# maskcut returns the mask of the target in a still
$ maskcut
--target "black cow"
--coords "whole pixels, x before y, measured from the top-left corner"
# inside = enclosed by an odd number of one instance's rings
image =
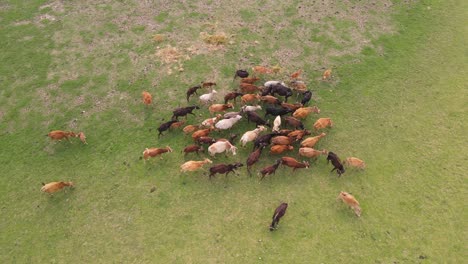
[[[275,117],[279,115],[280,116],[285,115],[289,113],[293,112],[295,111],[291,109],[281,108],[271,107],[267,107],[265,110],[265,118],[269,115],[275,116]]]
[[[273,231],[275,229],[277,229],[277,225],[278,225],[280,220],[284,215],[286,212],[288,205],[287,203],[283,203],[277,207],[274,213],[272,218],[273,220],[269,228],[271,230],[269,231]]]
[[[175,109],[173,112],[172,120],[176,120],[181,116],[187,116],[185,115],[190,114],[195,115],[191,112],[195,109],[201,109],[197,106],[190,106],[188,107],[184,107]]]
[[[275,84],[270,87],[270,92],[273,97],[276,93],[280,95],[285,97],[285,102],[287,102],[288,97],[292,96],[292,91],[291,89],[287,87],[282,85],[283,84]]]
[[[338,156],[334,153],[330,151],[328,154],[327,159],[327,164],[331,161],[334,168],[329,172],[333,172],[335,169],[337,172],[338,176],[341,176],[345,171],[344,167],[341,162],[341,161]]]
[[[209,170],[210,172],[209,177],[211,181],[211,177],[218,173],[221,174],[225,174],[227,178],[228,173],[232,172],[238,174],[234,171],[238,168],[243,166],[243,164],[238,162],[237,163],[231,164],[219,164],[212,166]]]
[[[193,94],[197,94],[198,96],[197,91],[197,90],[201,88],[201,85],[197,85],[197,86],[192,87],[188,89],[186,93],[187,97],[187,102],[189,102],[190,95],[191,97]]]
[[[160,125],[158,129],[159,132],[158,137],[159,139],[160,135],[165,131],[169,129],[172,124],[178,122],[177,120],[172,120],[170,121],[169,121]]]

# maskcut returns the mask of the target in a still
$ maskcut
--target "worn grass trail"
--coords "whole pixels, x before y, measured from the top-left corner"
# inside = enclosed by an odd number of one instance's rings
[[[0,66],[2,82],[8,87],[0,91],[2,118],[0,125],[0,161],[2,172],[0,179],[0,231],[0,259],[2,263],[47,262],[70,263],[142,262],[149,263],[239,263],[243,262],[288,263],[420,263],[461,263],[465,258],[466,230],[464,204],[466,149],[467,78],[466,41],[468,37],[465,27],[467,4],[462,1],[421,1],[393,18],[398,22],[398,34],[382,38],[375,43],[383,46],[383,54],[370,49],[357,56],[362,63],[344,65],[335,70],[341,81],[336,87],[322,83],[316,88],[322,117],[331,116],[336,125],[320,145],[343,156],[356,156],[366,161],[368,168],[365,172],[348,171],[340,178],[327,172],[331,169],[322,158],[308,170],[292,174],[289,169],[281,168],[275,176],[267,178],[260,185],[255,177],[249,178],[244,167],[240,176],[218,177],[210,182],[201,174],[180,175],[179,166],[184,158],[180,151],[188,140],[175,133],[156,139],[154,127],[166,113],[146,111],[147,118],[143,124],[122,121],[130,114],[145,114],[143,108],[129,107],[128,112],[121,112],[122,104],[79,123],[79,128],[87,132],[89,145],[54,143],[46,141],[44,127],[64,127],[75,114],[66,108],[49,117],[34,106],[36,90],[53,82],[46,77],[51,61],[48,51],[53,47],[49,34],[59,27],[52,24],[43,29],[30,25],[20,25],[20,29],[0,28],[0,40],[6,51],[0,54],[14,63]],[[77,188],[49,197],[39,192],[41,181],[74,180]],[[173,147],[174,152],[145,165],[138,159],[147,144]],[[350,192],[362,203],[363,215],[358,220],[346,206],[334,201],[340,190]],[[275,232],[267,231],[273,210],[282,200],[289,203],[288,211]],[[4,17],[2,23],[24,19],[19,12]],[[33,14],[42,1],[21,7]],[[34,38],[28,45],[17,45],[25,34]],[[61,88],[67,96],[76,92],[73,85]],[[240,150],[236,160],[245,161],[248,150]],[[272,163],[265,158],[256,168]],[[96,94],[107,94],[96,85]],[[216,162],[233,161],[220,156]],[[149,189],[155,185],[158,191],[150,194]],[[16,63],[27,65],[22,69]]]

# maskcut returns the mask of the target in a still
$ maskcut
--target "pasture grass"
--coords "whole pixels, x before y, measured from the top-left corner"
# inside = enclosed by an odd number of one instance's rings
[[[348,39],[353,21],[336,19],[300,23],[290,21],[307,20],[300,11],[287,6],[287,1],[272,9],[270,0],[258,2],[272,14],[245,8],[235,12],[242,20],[228,14],[234,7],[223,8],[223,1],[213,1],[212,21],[202,3],[179,4],[173,9],[142,13],[146,21],[126,20],[118,15],[125,5],[118,2],[87,7],[86,12],[78,16],[77,3],[63,6],[57,1],[42,9],[46,1],[10,1],[0,5],[0,60],[0,162],[3,172],[0,181],[1,220],[0,259],[1,263],[105,263],[109,262],[168,263],[344,263],[461,263],[465,258],[466,230],[464,206],[466,147],[466,38],[466,2],[455,1],[395,1],[391,15],[374,10],[368,19],[383,23]],[[340,178],[328,173],[330,169],[322,156],[309,170],[293,173],[285,167],[259,184],[257,177],[248,177],[244,166],[238,176],[218,176],[211,181],[201,173],[180,175],[178,165],[194,156],[183,157],[181,151],[191,140],[178,132],[171,132],[158,139],[156,129],[159,124],[169,119],[173,108],[185,105],[185,89],[204,80],[217,82],[219,95],[234,88],[232,77],[235,69],[257,64],[280,65],[285,71],[271,78],[283,78],[288,73],[303,67],[305,80],[315,92],[316,103],[322,110],[321,117],[332,117],[335,125],[317,147],[332,150],[342,157],[355,156],[367,161],[368,168],[363,172],[349,170]],[[151,38],[156,33],[167,34],[169,41],[191,58],[172,64],[163,64],[154,55],[157,49]],[[50,142],[44,134],[55,129],[86,131],[89,145]],[[204,30],[210,34],[220,30],[234,35],[234,44],[216,49],[201,45],[198,33]],[[76,188],[49,196],[39,192],[40,182],[74,180]],[[364,215],[357,219],[350,209],[334,200],[340,191],[350,191],[361,203]],[[170,145],[174,152],[144,163],[139,158],[145,147]],[[267,231],[273,210],[282,200],[290,204],[277,232]],[[218,156],[213,162],[245,161],[251,148],[241,149],[236,157]],[[142,106],[140,96],[142,89],[154,93],[156,104],[149,108]],[[318,1],[312,7],[324,11],[316,16],[328,17],[333,1]],[[323,69],[334,66],[333,82],[318,81]],[[367,36],[374,36],[380,30],[394,34],[372,38],[367,47],[357,45]],[[187,118],[190,124],[205,119],[208,111],[204,109]],[[255,170],[272,163],[274,159],[264,155]],[[38,19],[43,14],[51,14],[59,18],[54,21]],[[242,122],[237,131],[252,129],[252,125]],[[340,3],[338,11],[344,14],[351,7]],[[349,1],[359,9],[367,5],[359,1]],[[314,32],[301,39],[295,37],[301,32]],[[316,115],[305,123],[311,128]],[[141,8],[138,3],[131,2],[131,8]],[[333,44],[341,38],[346,45]],[[197,50],[192,53],[187,50],[191,45]],[[305,50],[306,56],[295,52]]]

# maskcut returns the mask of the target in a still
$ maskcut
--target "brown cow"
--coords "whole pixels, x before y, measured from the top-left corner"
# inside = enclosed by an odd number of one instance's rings
[[[42,183],[43,187],[41,189],[42,192],[46,192],[50,194],[58,191],[68,186],[72,187],[74,186],[73,182],[64,182],[60,181],[62,182],[51,182],[46,184]]]
[[[145,162],[151,157],[155,157],[164,153],[171,152],[172,152],[172,149],[168,146],[165,148],[146,148],[144,152],[143,153],[143,158]],[[162,160],[162,155],[161,158]]]
[[[149,92],[145,91],[142,92],[143,103],[146,105],[150,105],[152,102],[152,96]]]
[[[53,140],[57,140],[60,141],[64,138],[68,141],[70,142],[69,137],[76,137],[76,135],[75,133],[71,131],[66,131],[57,130],[49,132],[47,136]]]
[[[273,145],[270,149],[270,154],[280,154],[284,152],[289,150],[289,151],[294,149],[294,147],[290,145]]]
[[[362,211],[359,205],[359,203],[354,197],[354,196],[349,193],[341,191],[337,199],[340,199],[349,206],[351,207],[356,215],[356,216],[360,217]]]
[[[323,129],[329,127],[331,128],[333,126],[333,122],[332,122],[331,118],[319,118],[313,125],[315,130]]]
[[[296,169],[303,168],[309,168],[309,164],[307,161],[303,161],[303,163],[298,162],[297,160],[291,157],[282,157],[281,160],[281,164],[284,165],[289,166],[287,167],[292,167],[294,172]]]

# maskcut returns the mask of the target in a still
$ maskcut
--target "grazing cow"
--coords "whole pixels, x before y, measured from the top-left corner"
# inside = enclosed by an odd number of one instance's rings
[[[281,160],[279,159],[277,160],[276,160],[275,164],[272,165],[264,168],[260,171],[260,173],[262,176],[260,180],[264,180],[262,179],[267,175],[275,174],[276,171],[278,167],[281,163]]]
[[[270,107],[266,107],[265,118],[269,115],[278,116],[286,115],[287,114],[293,112],[293,110],[282,108]]]
[[[250,112],[246,112],[247,118],[249,123],[251,121],[255,123],[256,123],[257,126],[261,126],[262,125],[270,127],[272,126],[270,125],[264,120],[255,112],[253,111],[248,111]]]
[[[282,108],[291,110],[293,112],[302,107],[303,105],[298,103],[292,104],[284,102],[280,104]]]
[[[294,147],[290,145],[273,145],[270,149],[270,154],[280,154],[284,152],[289,150],[289,151],[294,149]]]
[[[214,154],[225,152],[230,152],[234,155],[236,155],[237,148],[228,141],[217,141],[209,146],[208,150],[209,154],[213,157],[216,155]]]
[[[258,94],[254,94],[248,93],[250,94],[246,94],[242,95],[241,100],[242,104],[247,104],[245,103],[253,102],[260,99],[260,96]]]
[[[195,171],[203,167],[203,165],[210,163],[212,163],[212,161],[211,160],[206,158],[202,161],[188,161],[183,164],[180,166],[181,170],[181,172],[194,171]]]
[[[253,77],[249,78],[243,78],[241,79],[241,83],[255,84],[254,83],[256,82],[260,80],[261,79],[256,77]]]
[[[67,186],[71,187],[75,187],[74,186],[73,182],[65,182],[62,181],[58,182],[51,182],[46,184],[42,183],[41,191],[44,192],[51,194],[60,190]]]
[[[192,145],[185,147],[183,151],[184,152],[184,156],[188,154],[189,153],[196,152],[198,156],[199,154],[200,153],[198,152],[203,151],[203,147],[196,145]]]
[[[354,197],[354,196],[349,193],[341,191],[337,199],[340,199],[349,206],[351,207],[356,215],[356,216],[360,217],[361,215],[362,210],[359,205],[359,203]]]
[[[290,145],[296,140],[292,137],[282,136],[277,136],[273,138],[272,137],[271,143],[274,145]]]
[[[215,124],[215,127],[222,130],[226,130],[232,128],[232,126],[238,122],[242,117],[243,116],[238,115],[235,117],[227,119],[223,119],[219,121]]]
[[[334,168],[329,172],[333,172],[335,169],[337,172],[338,176],[341,176],[345,171],[345,170],[338,156],[334,153],[330,151],[331,152],[328,152],[327,160],[327,164],[331,161]]]
[[[272,231],[278,228],[277,227],[281,218],[285,215],[288,205],[287,203],[283,203],[276,208],[272,218],[272,222],[269,228],[270,230],[271,231]]]
[[[76,137],[76,135],[75,133],[71,131],[66,131],[57,130],[49,132],[46,136],[47,136],[53,140],[61,141],[64,138],[68,141],[70,142],[69,137]]]
[[[292,116],[299,119],[305,119],[309,114],[313,112],[318,114],[320,113],[320,109],[316,106],[312,106],[314,107],[303,107],[299,108],[295,111],[294,112]]]
[[[273,126],[272,131],[275,132],[279,132],[281,123],[281,116],[278,115],[274,120],[273,122]]]
[[[303,123],[299,120],[293,117],[288,116],[284,118],[284,119],[287,124],[295,129],[299,129],[298,128],[303,130],[304,128],[304,127]]]
[[[240,69],[242,70],[237,70],[234,77],[233,81],[237,78],[235,77],[246,78],[250,75],[249,74],[246,70],[244,70]]]
[[[311,100],[312,96],[312,91],[309,90],[303,93],[303,97],[301,101],[301,104],[304,105],[305,105]]]
[[[291,74],[290,78],[291,76],[291,79],[300,79],[300,76],[302,72],[302,69],[301,69],[297,71],[292,74]]]
[[[321,133],[320,135],[313,137],[306,138],[306,139],[301,142],[300,146],[302,147],[306,147],[313,148],[320,139],[326,136],[326,134],[325,133]]]
[[[323,149],[322,151],[316,150],[312,148],[306,147],[299,149],[299,155],[304,157],[317,159],[320,155],[327,155],[327,150]]]
[[[323,128],[330,127],[330,129],[333,125],[331,118],[320,118],[313,124],[314,128],[316,131],[320,129],[325,129]]]
[[[150,105],[152,102],[152,96],[149,92],[145,91],[142,92],[143,103],[146,105]]]
[[[259,91],[259,87],[258,87],[255,85],[247,83],[240,83],[240,85],[239,87],[242,92],[246,94],[247,93],[254,93]]]
[[[260,147],[255,150],[248,155],[246,166],[247,164],[247,170],[249,174],[250,177],[251,175],[250,167],[258,161],[260,157],[261,153],[263,149],[266,145],[265,144],[261,144]]]
[[[203,137],[199,137],[196,142],[200,145],[204,144],[209,145],[210,145],[216,142],[216,139],[212,138],[213,137],[209,137],[201,136]]]
[[[205,137],[209,135],[213,130],[213,128],[206,128],[208,129],[203,129],[195,131],[192,135],[192,139],[196,142],[198,139],[198,138],[202,137],[206,136]]]
[[[309,164],[307,161],[303,161],[302,163],[299,162],[295,159],[291,157],[282,157],[281,160],[281,164],[284,165],[289,166],[287,167],[292,167],[294,172],[296,169],[303,168],[309,168]]]
[[[236,98],[240,96],[243,96],[243,93],[237,92],[231,92],[227,94],[224,97],[224,103],[227,104],[230,100],[234,100],[234,104],[236,102]]]
[[[343,163],[343,165],[347,165],[348,166],[357,168],[361,169],[365,169],[366,165],[365,162],[358,158],[354,157],[347,157]]]
[[[211,115],[212,115],[217,112],[224,112],[228,109],[233,108],[233,104],[229,103],[227,104],[214,104],[210,106],[209,107],[209,111]]]
[[[280,105],[281,103],[281,101],[277,98],[273,96],[269,95],[265,95],[263,96],[264,95],[260,96],[260,100],[264,102],[265,103],[276,105]]]
[[[199,85],[192,87],[187,90],[186,94],[187,102],[189,102],[190,95],[191,97],[193,94],[197,94],[198,96],[197,91],[197,90],[201,88],[201,86]]]
[[[273,95],[273,96],[277,93],[278,95],[286,97],[285,98],[285,102],[287,102],[288,97],[292,96],[292,90],[289,88],[281,84],[271,85],[271,95]]]
[[[243,136],[241,137],[240,142],[242,143],[242,147],[246,147],[245,146],[247,143],[255,140],[261,132],[267,130],[267,128],[263,126],[259,126],[259,127],[251,131],[249,131],[245,132]]]
[[[238,162],[237,163],[231,164],[218,164],[213,166],[208,170],[210,171],[209,178],[211,181],[211,177],[218,173],[221,174],[225,174],[226,177],[231,172],[238,174],[235,170],[243,166],[243,164]]]
[[[207,104],[214,100],[214,97],[216,93],[217,95],[217,91],[215,90],[213,90],[209,93],[207,93],[200,96],[199,98],[201,102],[201,103],[206,104]]]
[[[286,135],[289,137],[293,137],[296,140],[301,140],[304,136],[309,135],[312,133],[308,130],[295,130],[290,132]]]
[[[167,148],[146,148],[144,152],[143,153],[143,158],[145,162],[151,157],[155,157],[159,155],[166,153],[174,151],[168,146],[165,147]],[[162,155],[160,158],[162,159]]]
[[[324,80],[329,79],[331,77],[332,71],[331,69],[328,69],[324,71],[322,78]]]
[[[201,109],[197,106],[191,106],[187,107],[184,107],[178,108],[173,111],[173,115],[171,119],[173,120],[177,120],[179,116],[185,116],[186,118],[187,114],[189,114],[196,115],[191,112],[195,109]]]
[[[166,122],[160,125],[158,129],[159,132],[158,137],[159,138],[163,133],[163,132],[168,130],[171,126],[173,124],[179,121],[175,120],[172,120],[167,122]]]
[[[80,132],[75,136],[78,137],[83,144],[87,144],[86,139],[86,134],[85,136],[84,132]]]

